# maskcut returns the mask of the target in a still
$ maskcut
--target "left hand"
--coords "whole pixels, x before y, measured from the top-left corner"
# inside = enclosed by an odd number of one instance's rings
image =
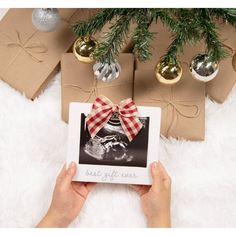
[[[73,182],[72,180],[75,175],[76,171],[76,163],[72,162],[69,166],[68,170],[66,170],[66,166],[63,167],[60,173],[57,178],[56,184],[54,190],[51,205],[46,215],[38,225],[37,227],[66,227],[77,217],[81,210],[84,204],[89,193],[92,189],[96,183],[89,183]]]

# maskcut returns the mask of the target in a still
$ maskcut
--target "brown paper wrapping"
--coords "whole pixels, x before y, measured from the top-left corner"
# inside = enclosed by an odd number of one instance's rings
[[[233,68],[232,65],[232,61],[233,53],[231,53],[231,55],[223,60],[219,63],[219,71],[217,76],[211,81],[207,83],[206,88],[206,93],[214,100],[220,103],[223,103],[227,98],[232,89],[235,84],[236,80],[236,73]],[[220,35],[220,38],[224,44],[233,49],[234,53],[236,53],[236,29],[228,24],[222,23],[218,23]]]
[[[121,72],[117,80],[107,83],[101,81],[97,81],[94,77],[93,70],[93,64],[88,64],[78,61],[72,53],[66,53],[68,54],[63,54],[61,62],[62,88],[62,119],[66,122],[68,122],[69,104],[71,102],[93,102],[96,97],[100,94],[102,94],[106,96],[115,103],[117,103],[126,98],[132,97],[133,83],[134,59],[132,54],[123,54],[121,53],[117,59],[121,66]]]
[[[47,84],[52,76],[60,60],[62,53],[68,51],[75,39],[75,37],[69,26],[70,22],[74,22],[72,20],[78,19],[85,20],[94,13],[95,9],[90,10],[80,9],[71,9],[59,9],[60,15],[62,19],[56,30],[52,32],[40,32],[32,25],[32,9],[10,9],[0,23],[0,78],[16,89],[22,92],[30,99],[34,99]]]
[[[161,130],[161,134],[167,137],[173,137],[178,139],[195,140],[204,140],[205,127],[205,84],[197,82],[188,76],[184,76],[177,84],[170,86],[161,84],[156,80],[154,72],[151,70],[135,70],[134,89],[134,100],[137,105],[150,106],[157,106],[162,108]],[[188,66],[184,65],[182,71],[186,72]]]

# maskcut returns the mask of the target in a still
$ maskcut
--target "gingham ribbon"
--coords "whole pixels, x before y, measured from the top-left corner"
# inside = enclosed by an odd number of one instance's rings
[[[94,103],[93,103],[91,112],[86,118],[86,123],[90,134],[93,139],[102,127],[103,128],[109,120],[114,112],[118,112],[119,116],[118,116],[122,127],[129,141],[132,141],[142,128],[142,124],[137,116],[138,115],[138,111],[136,106],[132,99],[130,98],[123,100],[118,104],[114,104],[106,97],[101,95],[96,98]]]

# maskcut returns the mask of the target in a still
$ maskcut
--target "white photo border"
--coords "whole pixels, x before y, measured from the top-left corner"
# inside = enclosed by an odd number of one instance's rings
[[[152,181],[150,173],[150,164],[154,161],[158,161],[159,145],[160,134],[161,112],[161,108],[157,107],[150,107],[138,106],[139,116],[142,117],[149,117],[148,149],[147,152],[147,167],[138,167],[102,165],[80,164],[79,163],[80,142],[81,116],[82,113],[90,113],[92,105],[91,103],[83,103],[73,102],[70,103],[69,122],[68,144],[67,155],[67,165],[71,162],[75,162],[77,165],[77,172],[73,180],[75,181],[88,182],[114,183],[127,184],[134,184],[151,185]]]

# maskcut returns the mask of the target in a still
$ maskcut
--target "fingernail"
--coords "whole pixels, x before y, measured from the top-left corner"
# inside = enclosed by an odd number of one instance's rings
[[[71,162],[69,168],[74,168],[76,164],[75,162]]]
[[[157,168],[158,162],[154,162],[153,165],[154,168]]]

